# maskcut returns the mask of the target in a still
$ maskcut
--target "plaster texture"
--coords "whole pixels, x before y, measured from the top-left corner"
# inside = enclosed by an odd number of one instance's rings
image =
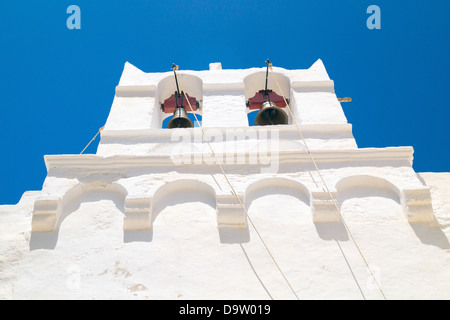
[[[145,73],[126,62],[96,155],[48,155],[44,157],[48,173],[41,190],[26,192],[16,206],[0,206],[0,299],[296,299],[268,252],[268,248],[300,299],[382,299],[383,295],[373,278],[373,274],[387,299],[450,299],[450,173],[415,173],[413,166],[413,147],[358,148],[326,70],[320,60],[306,70],[274,69],[281,91],[270,77],[269,87],[289,99],[293,114],[304,138],[299,133],[291,114],[288,125],[259,127],[249,126],[245,101],[264,86],[265,69],[225,70],[216,62],[207,71],[179,71],[182,87],[199,101],[203,128],[161,129],[164,116],[159,104],[174,92],[175,85],[172,73]],[[361,253],[370,267],[370,274]]]

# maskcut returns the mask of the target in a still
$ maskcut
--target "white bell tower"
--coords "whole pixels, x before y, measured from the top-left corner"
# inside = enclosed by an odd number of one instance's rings
[[[413,149],[409,147],[359,149],[352,134],[352,126],[348,123],[334,90],[334,85],[320,60],[307,70],[287,70],[275,67],[270,75],[265,67],[240,70],[223,70],[214,63],[208,71],[178,71],[175,77],[173,72],[147,74],[126,62],[109,116],[101,133],[101,139],[96,155],[78,155],[46,156],[45,161],[49,172],[48,179],[55,180],[52,172],[64,172],[67,176],[58,174],[57,190],[48,191],[49,196],[37,200],[33,218],[33,230],[48,231],[57,229],[64,200],[74,190],[92,184],[117,184],[126,193],[124,230],[151,229],[151,212],[153,194],[166,183],[187,179],[185,185],[177,184],[190,189],[190,181],[197,181],[210,188],[216,199],[219,227],[246,227],[246,219],[238,199],[230,196],[234,189],[243,200],[247,189],[266,184],[265,179],[286,179],[304,189],[308,196],[314,221],[338,221],[338,212],[333,203],[338,194],[336,188],[341,184],[368,185],[373,177],[384,188],[390,189],[398,195],[408,222],[428,222],[433,220],[429,191],[420,181],[412,168]],[[284,109],[288,119],[288,124],[258,126],[251,122],[260,109],[251,109],[248,102],[265,87],[269,88],[283,102],[283,97],[288,104]],[[169,99],[179,86],[192,99],[192,103],[184,102],[185,106],[199,105],[191,121],[196,127],[168,129],[166,120],[172,117],[174,106],[167,113],[163,111],[164,101],[168,111]],[[226,166],[228,183],[220,185],[210,172],[222,173],[218,165]],[[78,173],[80,168],[91,177],[99,177],[85,183]],[[153,168],[165,168],[148,181]],[[108,171],[108,181],[104,181],[98,171]],[[43,187],[53,188],[54,182]],[[247,173],[242,179],[241,170]]]
[[[46,298],[239,299],[420,298],[429,294],[411,283],[427,286],[437,285],[441,290],[433,296],[448,298],[450,273],[444,269],[445,254],[417,241],[419,231],[434,233],[435,222],[430,191],[412,168],[413,147],[358,148],[342,108],[331,80],[322,62],[318,60],[309,69],[289,70],[273,66],[267,61],[265,67],[236,70],[223,69],[220,63],[210,63],[210,70],[194,71],[177,68],[161,73],[145,73],[127,62],[116,89],[112,107],[103,129],[96,155],[45,155],[47,174],[42,190],[33,197],[30,219],[30,239],[14,281],[14,298]],[[67,289],[67,269],[78,270],[78,287]],[[423,270],[420,256],[437,262],[430,272]],[[368,278],[374,280],[372,288],[365,287]],[[398,262],[410,278],[396,269]],[[175,117],[182,119],[171,128]],[[439,282],[429,274],[439,274]]]

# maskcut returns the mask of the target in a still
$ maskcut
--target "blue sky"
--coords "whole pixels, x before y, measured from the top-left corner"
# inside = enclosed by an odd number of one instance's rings
[[[414,146],[414,169],[418,172],[449,172],[450,168],[448,139],[450,71],[450,29],[449,25],[450,1],[437,0],[398,1],[364,0],[328,1],[323,0],[305,1],[205,1],[148,1],[142,0],[114,1],[70,0],[25,1],[0,0],[0,59],[2,63],[0,75],[0,135],[1,164],[0,204],[16,204],[25,190],[41,190],[46,174],[43,156],[47,154],[78,154],[106,121],[124,64],[126,60],[146,72],[168,72],[174,61],[181,69],[206,70],[210,62],[222,62],[223,69],[262,67],[268,57],[275,66],[291,69],[309,68],[318,58],[322,59],[330,76],[335,82],[337,96],[351,96],[353,101],[342,105],[359,147]],[[368,5],[378,5],[381,10],[381,30],[369,30],[366,25]],[[81,30],[69,30],[66,25],[67,9],[72,4],[81,8]],[[99,138],[84,153],[95,153]]]

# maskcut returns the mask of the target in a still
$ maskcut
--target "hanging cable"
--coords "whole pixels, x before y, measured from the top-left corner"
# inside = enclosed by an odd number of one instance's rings
[[[234,196],[235,196],[243,210],[248,220],[254,229],[265,248],[275,265],[297,300],[301,300],[300,299],[292,286],[271,252],[249,215],[248,212],[236,192],[228,177],[219,161],[216,161],[227,183],[231,189]],[[214,159],[217,160],[216,155],[205,133],[203,128],[196,115],[194,111],[193,113],[196,121],[209,148]],[[188,103],[191,110],[193,110],[188,98],[187,99],[186,93],[183,88],[181,81],[180,82],[181,92],[184,93],[186,99]],[[174,68],[174,72],[176,75],[176,71]]]
[[[103,130],[104,126],[100,128],[99,128],[98,132],[96,134],[86,146],[80,153],[81,155],[88,147],[95,139],[99,133]]]
[[[266,71],[265,87],[264,94],[264,101],[266,101],[265,99],[266,95],[269,103],[270,101],[270,95],[268,89],[268,80],[269,66],[272,66],[268,58],[266,61],[267,66]]]
[[[300,135],[302,140],[318,174],[330,198],[337,210],[341,219],[351,238],[353,242],[364,262],[366,266],[374,280],[380,292],[386,301],[386,297],[381,287],[373,273],[368,263],[355,239],[348,226],[335,199],[329,189],[318,167],[316,162],[306,141],[295,118],[282,90],[277,79],[273,70],[272,63],[270,65],[271,74],[283,98],[287,108]],[[311,176],[314,182],[317,186],[316,180]]]

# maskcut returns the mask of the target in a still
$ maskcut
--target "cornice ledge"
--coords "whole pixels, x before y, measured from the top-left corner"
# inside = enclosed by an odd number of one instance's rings
[[[101,138],[152,138],[171,137],[178,130],[195,134],[202,135],[202,130],[197,127],[192,128],[186,128],[169,130],[153,129],[116,130],[110,129],[105,129],[101,131]],[[248,127],[249,126],[242,127],[203,127],[203,131],[214,130],[214,132],[220,131],[223,135],[229,130],[233,130],[237,131],[240,130],[260,132],[268,132],[272,131],[285,132],[290,132],[294,133],[298,131],[295,125],[286,125],[282,126],[256,126]],[[310,124],[300,125],[300,129],[304,134],[313,133],[339,133],[352,132],[352,124],[348,123],[340,123],[335,124]]]
[[[142,96],[153,96],[156,90],[156,85],[118,85],[120,86],[116,86],[115,91],[116,96],[120,97],[124,96],[126,97],[137,96],[141,97]]]
[[[412,166],[413,154],[414,151],[412,147],[389,147],[387,148],[367,148],[347,150],[312,150],[310,155],[307,151],[282,151],[275,153],[270,153],[264,154],[265,159],[277,159],[280,164],[299,163],[305,164],[311,162],[313,158],[316,163],[340,163],[344,162],[348,163],[365,162],[394,161],[406,161]],[[48,171],[55,169],[89,169],[93,170],[104,169],[134,168],[139,167],[165,166],[169,165],[176,166],[184,166],[187,164],[180,164],[179,159],[175,159],[169,155],[141,155],[137,156],[127,155],[118,155],[105,157],[94,155],[45,155],[44,159]],[[196,166],[202,166],[206,163],[209,164],[214,164],[211,154],[204,154],[202,163],[193,162],[191,165]],[[235,153],[235,157],[239,159],[243,159],[251,158],[252,153]],[[258,163],[252,163],[244,164],[238,163],[234,164],[226,163],[225,166],[241,165],[261,165]],[[217,159],[225,159],[226,157],[221,154],[216,154]]]
[[[308,81],[304,80],[304,81],[303,81],[296,80],[292,81],[291,86],[293,89],[300,88],[333,88],[334,86],[334,81],[332,80],[322,80]]]

